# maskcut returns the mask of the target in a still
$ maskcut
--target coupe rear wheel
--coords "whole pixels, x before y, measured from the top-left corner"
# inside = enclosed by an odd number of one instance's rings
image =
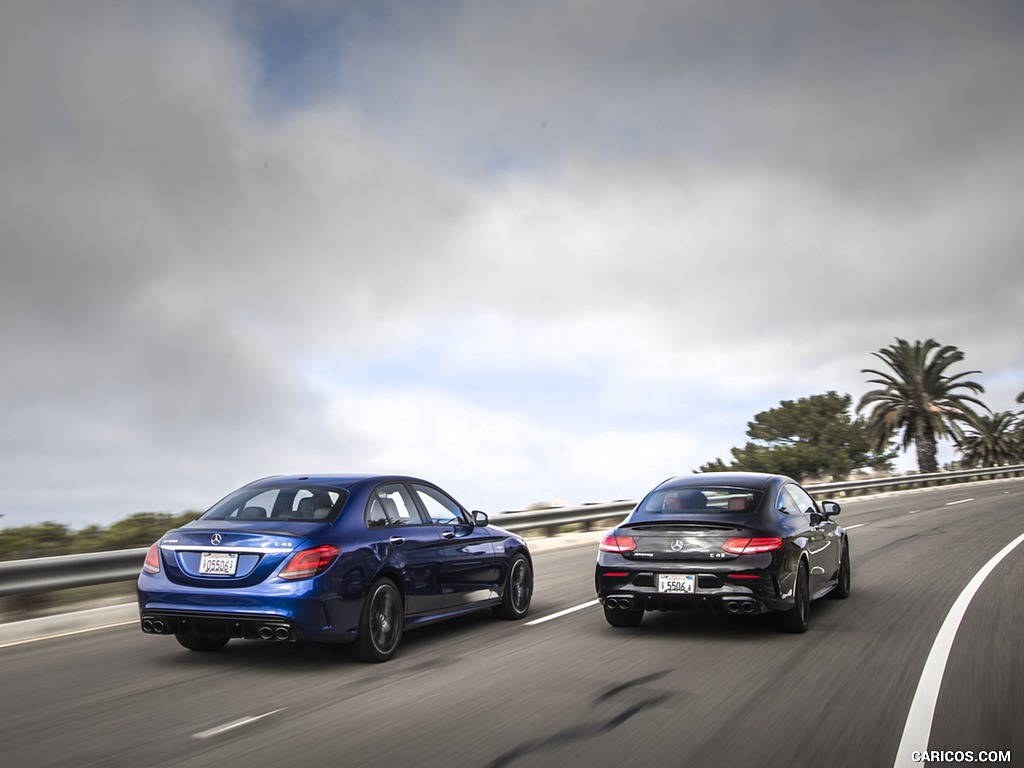
[[[227,635],[209,634],[187,631],[177,631],[175,636],[180,645],[192,651],[207,652],[220,650],[224,648],[230,639]]]
[[[794,591],[794,604],[792,608],[778,616],[778,626],[781,631],[792,633],[804,633],[808,629],[810,605],[810,595],[807,568],[801,561],[798,569]]]
[[[606,605],[604,607],[604,614],[607,622],[614,627],[630,628],[638,626],[642,621],[644,614],[644,610],[626,610],[619,608],[611,608]]]
[[[390,580],[382,579],[372,586],[364,603],[359,625],[359,634],[353,646],[353,654],[360,660],[370,662],[383,662],[392,658],[400,642],[404,625],[404,615],[402,599],[397,589]]]
[[[830,592],[828,596],[835,599],[846,599],[850,596],[851,588],[851,568],[848,542],[844,543],[837,581],[837,586]]]
[[[533,590],[533,578],[532,569],[529,562],[525,556],[520,554],[513,559],[506,581],[501,603],[494,608],[495,615],[503,619],[516,620],[525,616],[530,606]]]

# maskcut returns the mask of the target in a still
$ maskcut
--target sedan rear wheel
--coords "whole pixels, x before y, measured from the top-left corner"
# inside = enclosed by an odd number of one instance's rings
[[[526,557],[520,554],[513,559],[506,581],[501,603],[494,610],[495,614],[502,619],[516,620],[525,616],[529,608],[533,591],[533,578],[532,569]]]
[[[390,580],[384,579],[377,582],[372,586],[364,603],[359,625],[359,633],[353,648],[354,655],[360,660],[370,662],[382,662],[391,659],[399,645],[404,625],[404,617],[402,599],[397,589]]]
[[[808,629],[810,606],[810,595],[807,568],[801,561],[798,569],[794,591],[794,606],[784,613],[779,614],[779,629],[785,632],[794,633],[804,633]]]
[[[198,633],[185,630],[175,632],[175,636],[180,645],[189,650],[203,652],[217,651],[223,649],[230,639],[227,635]]]

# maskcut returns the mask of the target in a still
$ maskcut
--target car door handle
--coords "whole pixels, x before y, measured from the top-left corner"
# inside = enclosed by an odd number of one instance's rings
[[[400,546],[405,543],[405,538],[395,535],[390,537],[389,541],[396,546]]]
[[[450,530],[446,530],[441,533],[442,538],[451,539],[455,538],[456,534]]]

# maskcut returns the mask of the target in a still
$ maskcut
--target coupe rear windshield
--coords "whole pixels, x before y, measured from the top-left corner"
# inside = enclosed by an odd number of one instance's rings
[[[212,507],[201,516],[200,520],[228,520],[298,522],[330,522],[337,518],[348,497],[346,490],[319,486],[283,485],[278,487],[243,488],[233,493]]]
[[[721,514],[749,513],[755,510],[760,502],[762,494],[757,491],[741,488],[714,486],[689,486],[685,488],[672,488],[659,490],[652,493],[641,503],[637,511],[638,515],[653,518],[684,515]]]

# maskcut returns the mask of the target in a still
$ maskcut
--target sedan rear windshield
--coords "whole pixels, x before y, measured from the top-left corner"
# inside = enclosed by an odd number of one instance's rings
[[[750,489],[714,486],[689,486],[685,488],[672,488],[659,490],[652,493],[639,505],[637,514],[651,518],[685,515],[749,513],[755,510],[760,502],[762,493]]]
[[[243,488],[233,493],[212,507],[201,516],[200,520],[226,520],[304,522],[330,522],[337,518],[348,497],[346,490],[319,486],[283,485],[278,487]]]

